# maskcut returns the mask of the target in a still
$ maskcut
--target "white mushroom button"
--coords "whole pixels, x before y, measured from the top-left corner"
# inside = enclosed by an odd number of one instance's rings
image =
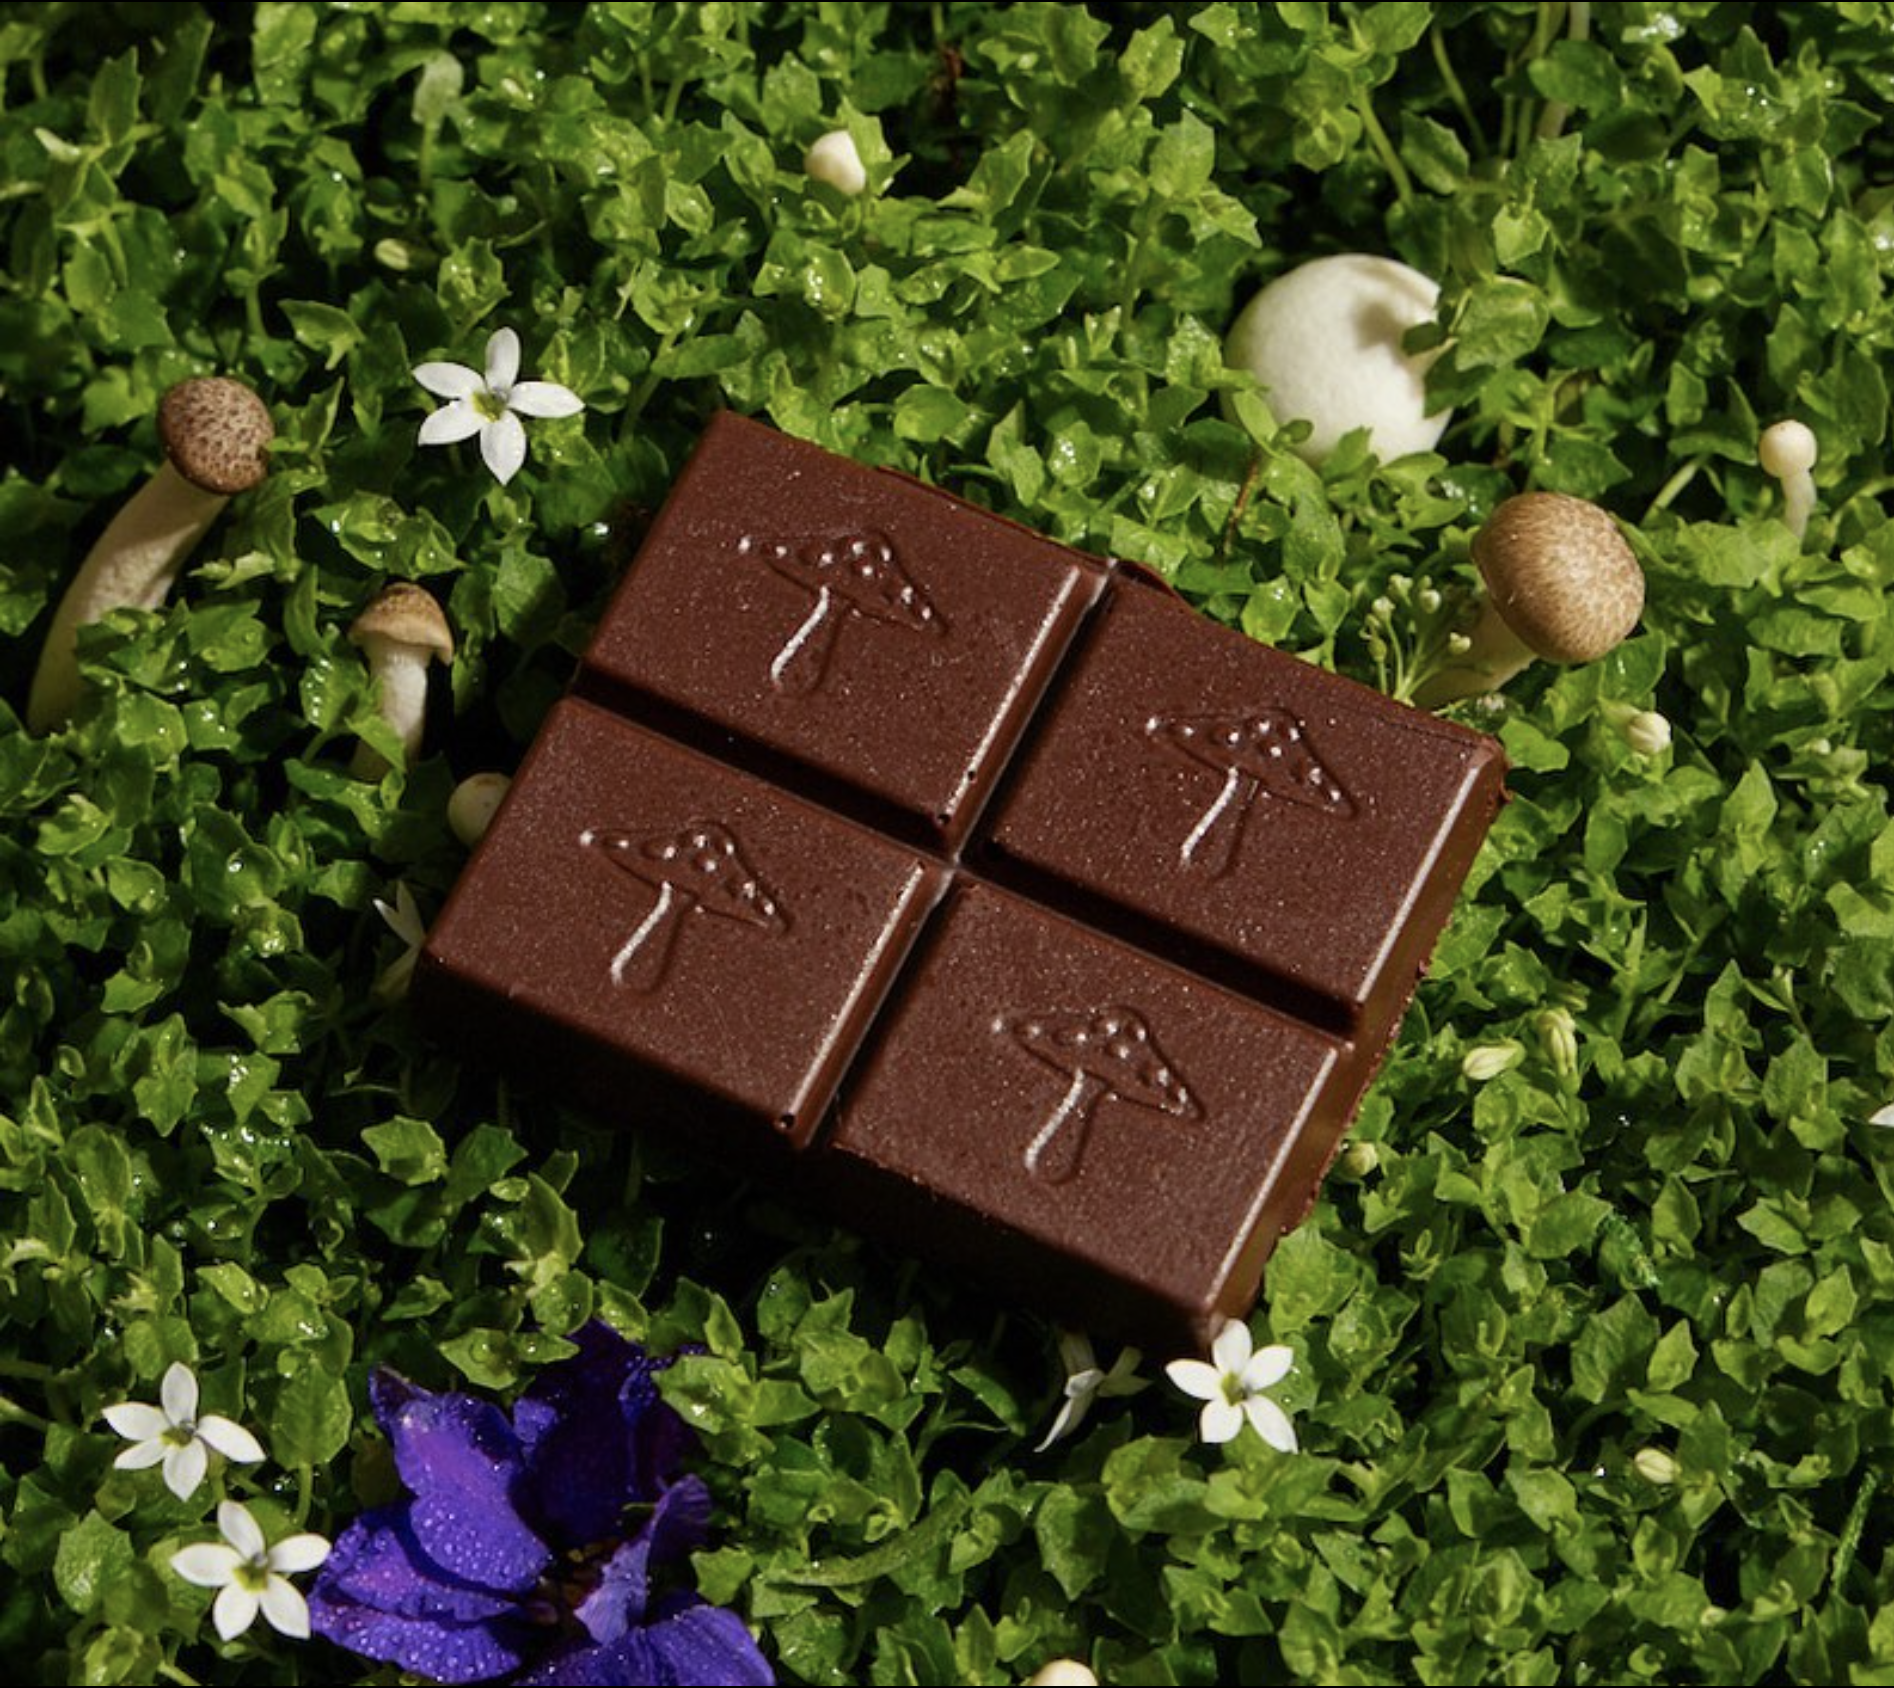
[[[1644,604],[1645,579],[1614,518],[1594,504],[1561,494],[1536,492],[1516,496],[1501,503],[1473,540],[1472,553],[1486,587],[1486,601],[1467,650],[1420,688],[1414,701],[1427,708],[1499,688],[1536,658],[1569,665],[1597,660],[1622,642],[1636,626]]]
[[[420,752],[425,716],[427,663],[436,658],[451,663],[455,645],[444,615],[435,599],[420,586],[399,581],[382,590],[349,628],[348,639],[363,649],[377,693],[379,713],[402,744],[405,766],[411,766]],[[365,741],[358,744],[351,770],[360,778],[375,779],[388,770],[385,758]]]
[[[1092,1670],[1080,1661],[1068,1658],[1051,1660],[1030,1678],[1028,1688],[1097,1688],[1098,1678]]]
[[[1791,419],[1772,424],[1760,437],[1758,451],[1761,468],[1781,483],[1784,498],[1782,519],[1799,541],[1804,537],[1816,503],[1816,490],[1811,472],[1818,455],[1816,436],[1804,423]]]
[[[1225,364],[1256,377],[1278,422],[1307,421],[1312,433],[1296,450],[1319,466],[1351,430],[1367,428],[1374,451],[1384,460],[1434,448],[1450,420],[1449,411],[1429,411],[1424,378],[1438,351],[1408,354],[1401,343],[1409,329],[1435,319],[1439,287],[1428,277],[1397,260],[1357,252],[1312,260],[1270,282],[1248,304],[1231,327],[1225,343]]]
[[[120,607],[155,610],[163,604],[187,557],[232,496],[256,485],[267,474],[267,448],[275,433],[267,408],[249,387],[230,378],[203,376],[174,385],[161,400],[157,424],[166,459],[152,478],[124,505],[89,552],[55,612],[29,694],[27,721],[32,732],[48,731],[66,721],[82,692],[75,650],[78,630]]]
[[[867,186],[867,173],[855,142],[847,130],[839,129],[824,134],[807,150],[804,160],[805,171],[813,179],[824,183],[851,197],[861,194]]]
[[[510,776],[496,772],[479,772],[459,782],[449,797],[446,813],[449,828],[464,847],[471,849],[479,843],[488,829],[500,803],[510,787]]]

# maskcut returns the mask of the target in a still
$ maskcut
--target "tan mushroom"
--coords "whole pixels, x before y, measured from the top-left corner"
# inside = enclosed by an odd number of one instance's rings
[[[158,428],[166,459],[151,479],[129,499],[91,549],[55,611],[29,695],[27,718],[30,730],[42,733],[65,722],[82,693],[75,649],[78,630],[120,607],[154,610],[163,604],[187,557],[232,496],[256,485],[267,474],[267,448],[275,433],[267,408],[249,386],[226,377],[201,377],[174,385],[160,401]]]
[[[412,766],[419,754],[425,718],[427,664],[433,659],[451,663],[455,649],[451,631],[439,604],[424,588],[408,582],[396,582],[382,590],[348,629],[348,640],[363,649],[377,693],[380,716],[394,731],[403,748],[404,766]],[[358,743],[351,769],[358,778],[377,779],[389,768],[385,758],[365,741]]]
[[[1415,702],[1427,708],[1498,689],[1536,658],[1563,664],[1594,662],[1621,643],[1636,626],[1644,604],[1644,577],[1614,518],[1594,504],[1561,494],[1537,492],[1515,496],[1499,505],[1474,540],[1471,553],[1486,586],[1486,600],[1467,649],[1418,689]]]

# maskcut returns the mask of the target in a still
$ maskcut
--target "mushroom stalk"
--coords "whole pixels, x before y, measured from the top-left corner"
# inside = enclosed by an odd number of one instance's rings
[[[412,766],[419,754],[423,736],[427,687],[426,670],[433,651],[427,646],[386,639],[377,642],[370,651],[369,666],[378,695],[380,715],[395,729],[400,739],[404,766]],[[358,741],[350,770],[358,778],[378,779],[390,768],[387,759],[365,741]]]
[[[163,605],[187,557],[229,501],[228,496],[193,485],[168,462],[120,509],[94,545],[59,603],[45,642],[29,695],[27,721],[30,732],[46,732],[62,723],[76,706],[82,689],[76,654],[78,629],[101,620],[111,610],[123,607],[154,610]]]
[[[1417,688],[1413,701],[1418,708],[1431,709],[1456,701],[1497,691],[1532,663],[1537,655],[1510,627],[1489,596],[1481,600],[1480,617],[1469,634],[1467,648]]]

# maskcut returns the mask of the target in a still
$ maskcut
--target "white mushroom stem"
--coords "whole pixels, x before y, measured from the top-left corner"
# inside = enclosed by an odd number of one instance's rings
[[[363,640],[364,652],[378,700],[378,713],[400,740],[404,766],[411,767],[418,758],[423,737],[427,690],[426,669],[434,653],[430,647],[381,635],[370,635]],[[378,779],[390,768],[387,759],[365,741],[358,741],[350,770],[358,778]]]
[[[1468,635],[1467,647],[1417,689],[1414,701],[1421,708],[1438,708],[1442,704],[1497,691],[1537,659],[1537,655],[1509,626],[1489,596],[1482,596],[1479,619]]]
[[[1791,419],[1775,423],[1762,434],[1758,448],[1759,460],[1764,471],[1780,481],[1784,499],[1782,519],[1799,541],[1804,538],[1816,504],[1816,491],[1811,471],[1819,455],[1815,435],[1805,424]]]
[[[154,610],[163,604],[188,555],[228,503],[229,497],[194,485],[167,460],[114,517],[86,557],[55,612],[30,691],[27,713],[28,730],[39,734],[62,724],[76,705],[82,690],[76,651],[78,630],[120,607]]]

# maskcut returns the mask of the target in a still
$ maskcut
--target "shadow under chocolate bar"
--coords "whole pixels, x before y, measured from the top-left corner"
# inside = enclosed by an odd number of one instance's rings
[[[666,1130],[762,1175],[792,1178],[852,1224],[1079,1326],[1169,1348],[1200,1348],[1224,1318],[1248,1312],[1269,1250],[1303,1216],[1392,1037],[1504,791],[1498,745],[1206,621],[1139,570],[1101,563],[908,477],[861,466],[727,413],[714,418],[600,625],[570,697],[555,707],[429,938],[413,993],[426,1024],[469,1056],[515,1066],[612,1118]]]

